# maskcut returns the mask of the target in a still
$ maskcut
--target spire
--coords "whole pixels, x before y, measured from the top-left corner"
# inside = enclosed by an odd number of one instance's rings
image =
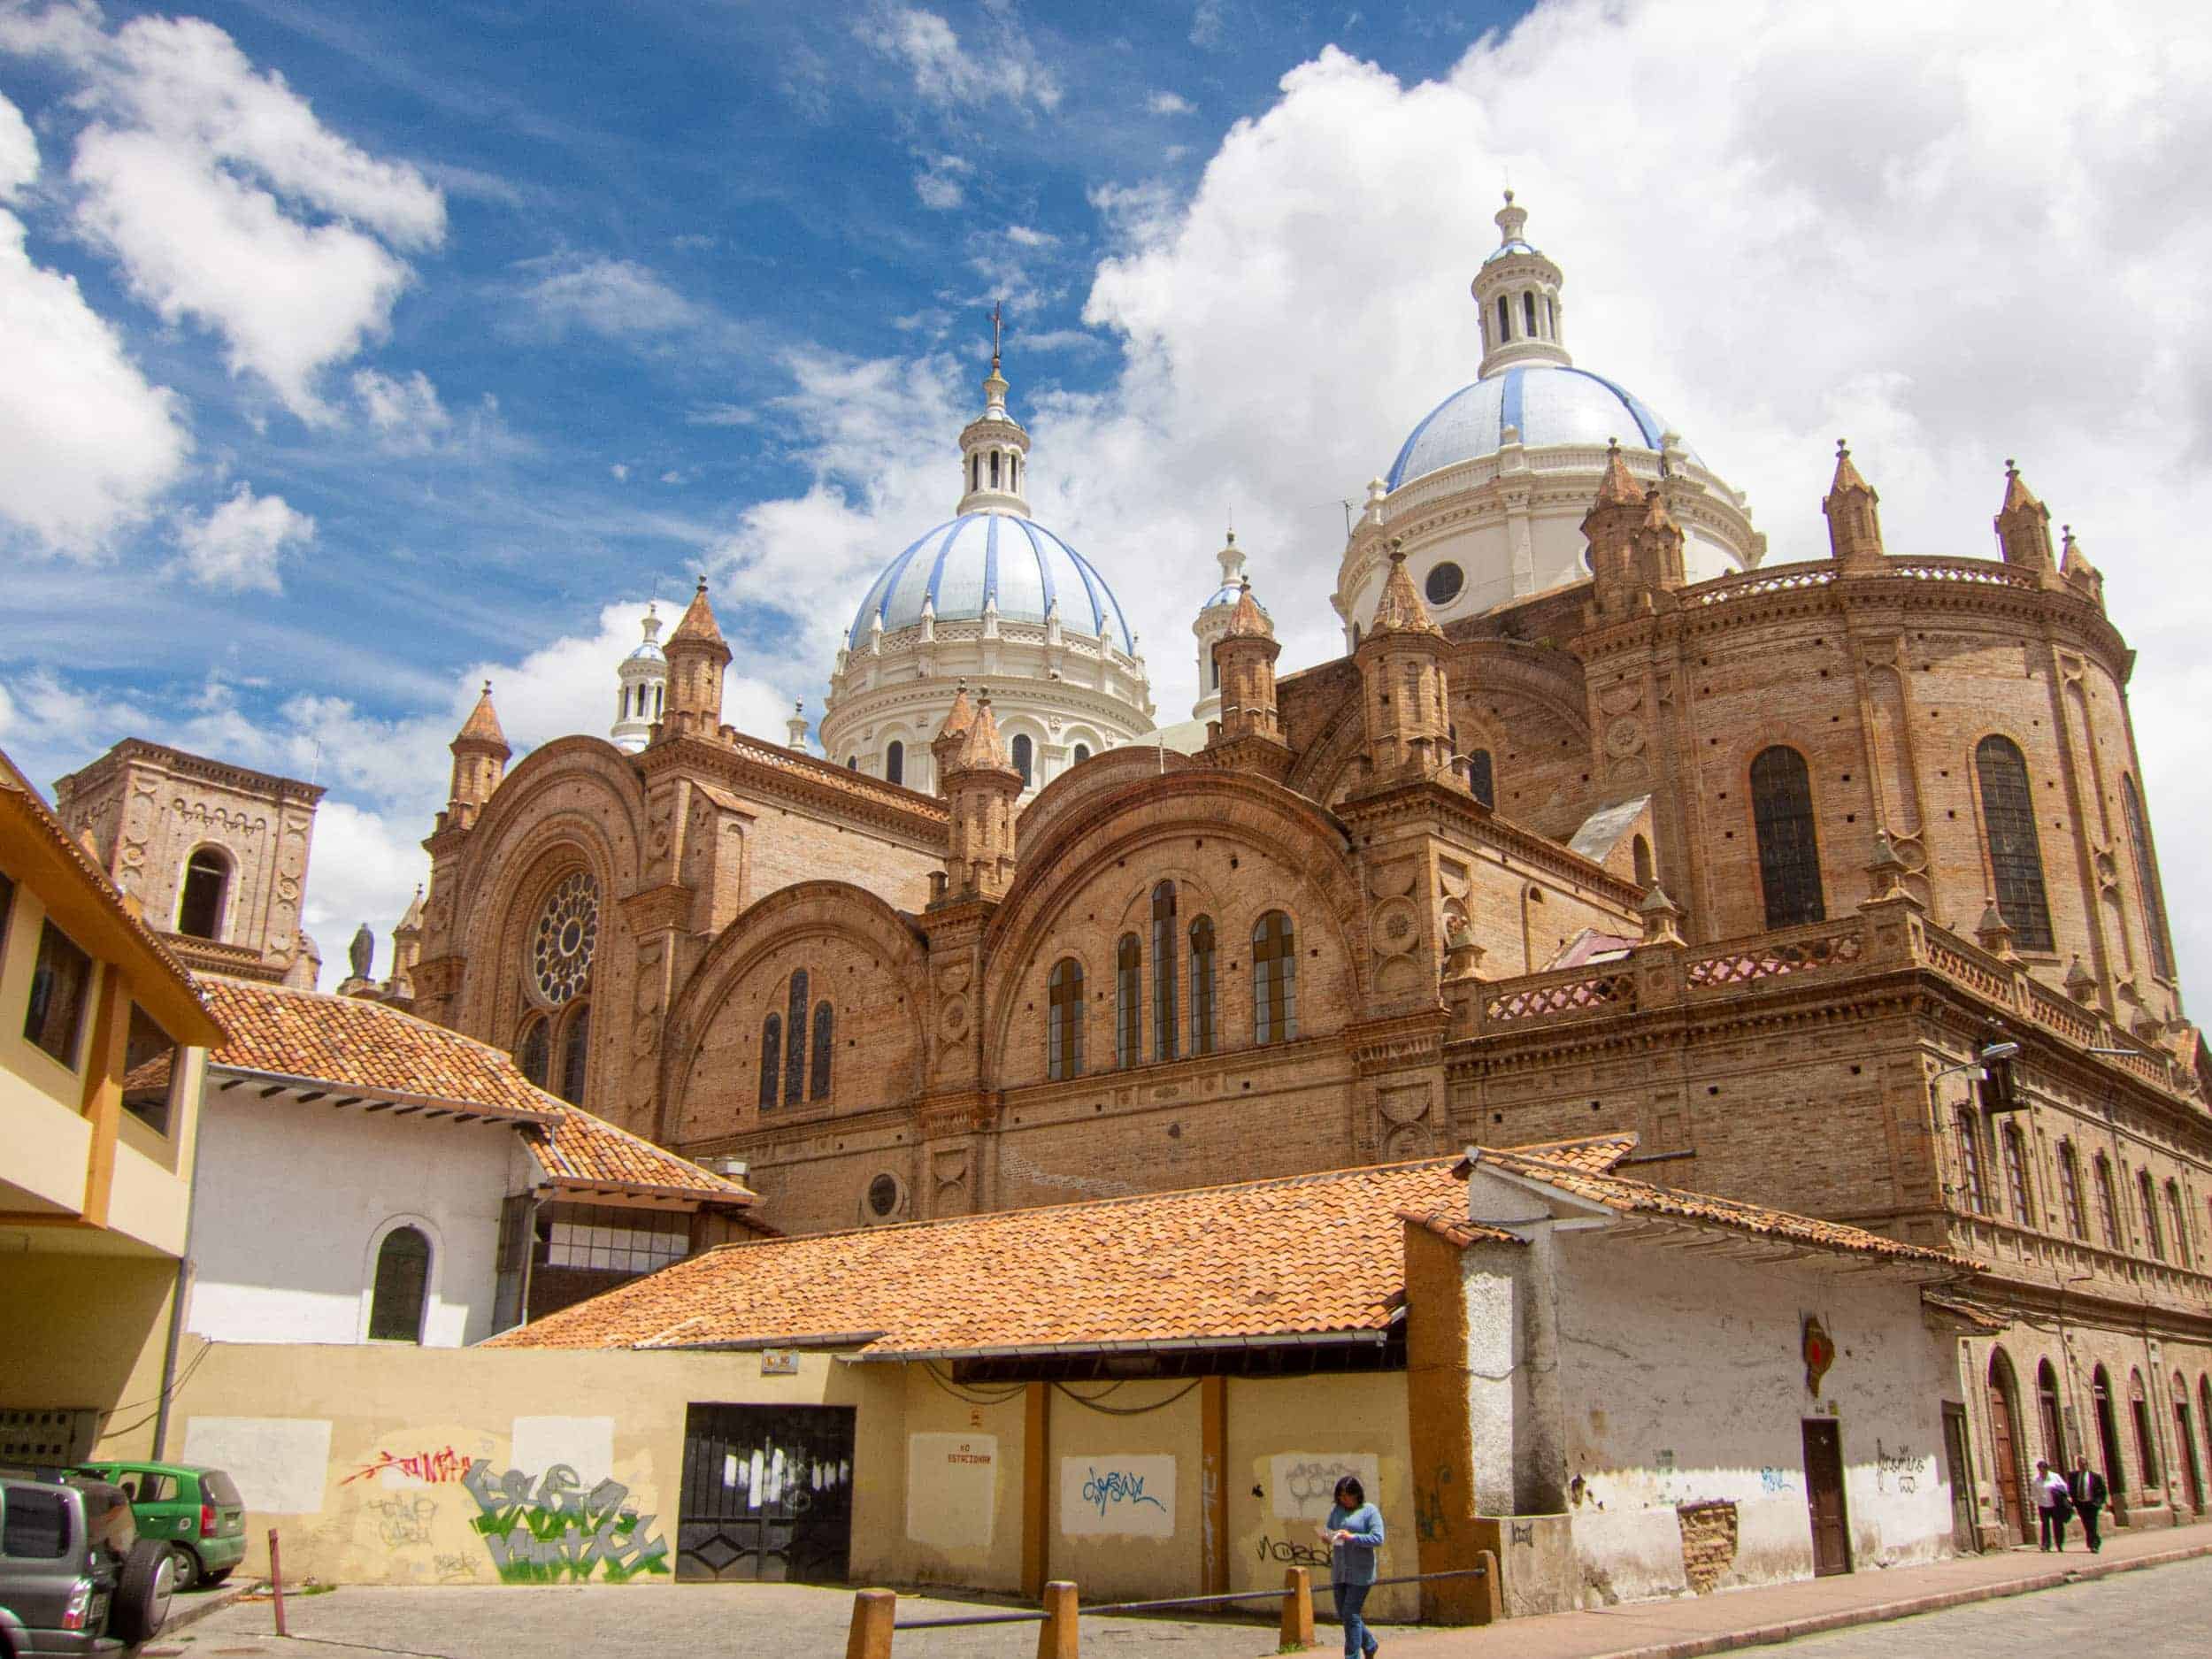
[[[1394,538],[1389,547],[1390,565],[1367,636],[1372,638],[1394,632],[1424,633],[1440,636],[1441,631],[1428,614],[1406,570],[1402,538]]]
[[[480,697],[449,747],[454,758],[450,775],[449,805],[440,826],[466,827],[503,780],[504,764],[512,753],[504,738],[493,704],[491,681],[485,680]]]
[[[702,573],[693,597],[664,648],[668,666],[665,709],[660,728],[663,738],[686,733],[710,737],[720,733],[723,673],[733,656],[718,627],[708,594],[706,577]]]
[[[1242,749],[1232,764],[1259,768],[1279,780],[1287,768],[1288,750],[1281,737],[1274,666],[1280,651],[1271,623],[1254,596],[1248,577],[1240,577],[1237,596],[1219,638],[1210,648],[1210,665],[1217,680],[1214,715],[1204,716],[1210,720],[1209,747],[1264,739],[1266,748]]]
[[[1685,582],[1684,534],[1671,516],[1660,485],[1655,482],[1646,488],[1644,502],[1644,513],[1635,539],[1639,574],[1647,588],[1657,589],[1679,588]]]
[[[995,303],[992,314],[992,353],[990,372],[981,384],[987,402],[983,412],[960,433],[962,492],[956,511],[962,514],[980,511],[997,511],[1025,518],[1030,514],[1025,491],[1030,440],[1025,429],[1010,416],[1006,401],[1010,387],[1002,372],[1002,310]]]
[[[479,699],[457,735],[456,743],[482,743],[498,748],[503,759],[510,754],[493,703],[491,683],[488,679],[483,683]]]
[[[955,763],[955,756],[974,718],[974,711],[965,683],[958,683],[954,701],[942,725],[930,744],[937,777],[941,784],[949,770]]]
[[[987,691],[971,710],[964,686],[932,749],[938,760],[938,788],[949,805],[948,849],[943,876],[933,878],[933,905],[971,900],[995,900],[1002,896],[1012,881],[1015,861],[1014,810],[1025,783],[1009,760]]]
[[[2008,458],[2006,490],[2001,508],[1993,522],[2003,561],[2047,578],[2056,573],[2048,527],[2049,512],[2027,487],[2014,461]]]
[[[1244,578],[1247,565],[1247,555],[1236,545],[1235,534],[1233,528],[1226,531],[1225,544],[1216,556],[1220,571],[1222,588],[1235,586]]]
[[[1878,496],[1853,465],[1847,442],[1839,438],[1835,473],[1829,494],[1823,501],[1823,511],[1828,518],[1832,556],[1842,566],[1863,566],[1878,563],[1884,556],[1878,511]]]
[[[2078,594],[2102,610],[2104,603],[2102,574],[2083,551],[2071,530],[2070,525],[2062,526],[2062,550],[2059,567],[2062,578]]]
[[[1511,365],[1533,362],[1568,366],[1572,363],[1562,342],[1563,273],[1559,265],[1526,242],[1524,233],[1528,215],[1509,190],[1494,221],[1501,233],[1500,245],[1484,261],[1472,281],[1471,291],[1479,306],[1485,351],[1478,373],[1485,380]]]
[[[1252,595],[1251,584],[1248,577],[1240,579],[1239,596],[1231,612],[1227,628],[1228,638],[1254,637],[1272,638],[1274,632],[1271,622]]]
[[[1609,439],[1607,462],[1595,498],[1594,507],[1643,507],[1643,493],[1627,469],[1617,437]]]
[[[973,713],[958,736],[958,744],[952,756],[950,769],[954,774],[983,770],[1002,770],[1020,776],[1013,769],[994,715],[988,691],[983,692]]]
[[[648,612],[640,621],[645,644],[657,648],[657,639],[663,625],[657,615],[657,601],[649,600]]]
[[[707,579],[703,573],[698,577],[695,593],[670,638],[671,648],[680,641],[701,641],[716,645],[725,645],[708,594]],[[657,619],[651,632],[657,633]]]

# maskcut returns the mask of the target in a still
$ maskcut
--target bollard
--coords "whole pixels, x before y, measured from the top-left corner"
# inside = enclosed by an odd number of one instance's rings
[[[1312,1647],[1315,1640],[1315,1619],[1310,1573],[1304,1567],[1286,1568],[1280,1624],[1280,1647],[1285,1650]]]
[[[278,1529],[270,1528],[268,1537],[275,1635],[285,1639],[288,1635],[280,1566],[280,1540]]]
[[[864,1589],[856,1593],[849,1637],[846,1659],[890,1659],[895,1616],[896,1593],[884,1589]]]
[[[1478,1624],[1494,1624],[1503,1619],[1502,1577],[1499,1559],[1494,1551],[1481,1550],[1477,1553],[1477,1563],[1484,1570],[1482,1577],[1476,1581],[1475,1614],[1474,1623]]]
[[[1072,1582],[1055,1581],[1047,1584],[1041,1603],[1047,1615],[1040,1628],[1036,1659],[1079,1659],[1077,1587]]]

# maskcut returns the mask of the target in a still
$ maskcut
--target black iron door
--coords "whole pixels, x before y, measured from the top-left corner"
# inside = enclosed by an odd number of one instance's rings
[[[855,1414],[853,1408],[693,1404],[687,1409],[676,1573],[678,1579],[842,1582],[847,1578],[850,1536]]]

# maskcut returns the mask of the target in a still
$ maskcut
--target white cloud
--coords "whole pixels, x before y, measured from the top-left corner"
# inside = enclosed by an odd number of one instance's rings
[[[914,182],[918,196],[926,207],[938,211],[949,211],[963,206],[965,197],[962,179],[973,172],[972,165],[958,156],[947,154],[937,157],[916,174]]]
[[[1224,0],[1202,0],[1194,9],[1192,23],[1188,35],[1189,42],[1202,48],[1211,48],[1222,45],[1227,37],[1226,5]]]
[[[541,323],[557,334],[577,327],[615,338],[659,334],[698,326],[708,317],[705,311],[673,290],[649,268],[628,260],[592,257],[531,263],[543,273],[522,295]]]
[[[0,96],[0,202],[14,202],[24,188],[35,181],[41,167],[35,138],[18,107],[4,96]]]
[[[402,452],[420,452],[434,448],[452,426],[435,387],[419,369],[401,380],[373,369],[357,370],[352,378],[353,389],[369,425],[379,433],[384,448]]]
[[[685,418],[687,425],[713,427],[741,427],[755,425],[759,418],[757,411],[745,406],[726,403],[715,403],[698,406],[687,412]]]
[[[956,33],[943,15],[918,8],[881,5],[855,30],[859,38],[876,50],[902,63],[910,73],[916,92],[926,101],[941,106],[981,105],[1002,101],[1017,106],[1029,102],[1048,111],[1056,109],[1064,94],[1057,74],[1041,62],[1016,19],[1002,16],[993,27],[990,51],[979,57],[964,50]]]
[[[424,827],[385,818],[349,800],[327,798],[318,808],[310,856],[310,878],[303,905],[303,921],[324,960],[323,983],[332,986],[349,972],[347,949],[357,928],[365,921],[377,938],[372,977],[388,977],[392,968],[390,931],[403,915],[416,887],[427,881],[427,858],[419,844]]]
[[[626,464],[616,463],[610,465],[610,473],[619,482],[626,482],[630,475],[630,468]]]
[[[77,5],[0,19],[0,48],[58,58],[85,83],[77,104],[93,116],[78,138],[71,173],[78,227],[119,262],[134,294],[170,322],[190,319],[225,339],[232,372],[262,378],[295,414],[313,423],[335,419],[317,389],[319,373],[381,333],[412,272],[395,250],[434,247],[444,235],[444,200],[414,167],[373,157],[326,127],[274,72],[257,72],[225,32],[196,19],[139,18],[107,35],[96,9]]]
[[[199,585],[236,590],[281,591],[278,565],[286,550],[313,540],[316,530],[315,519],[291,508],[280,495],[256,496],[250,486],[241,483],[232,496],[203,519],[188,515],[180,518],[176,535],[188,574]]]
[[[1055,246],[1061,239],[1055,234],[1026,226],[1014,225],[1007,227],[1003,234],[1008,241],[1021,247],[1036,249]]]
[[[1149,95],[1146,104],[1148,111],[1156,115],[1183,115],[1195,112],[1196,104],[1171,90],[1156,90]]]

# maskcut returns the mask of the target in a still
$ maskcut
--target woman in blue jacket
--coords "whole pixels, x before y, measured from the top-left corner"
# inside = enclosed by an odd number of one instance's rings
[[[1322,1532],[1332,1547],[1332,1581],[1336,1611],[1343,1628],[1346,1659],[1371,1659],[1379,1646],[1362,1618],[1363,1605],[1378,1575],[1378,1554],[1385,1540],[1385,1524],[1379,1509],[1366,1501],[1362,1482],[1348,1474],[1336,1485],[1333,1504]]]

